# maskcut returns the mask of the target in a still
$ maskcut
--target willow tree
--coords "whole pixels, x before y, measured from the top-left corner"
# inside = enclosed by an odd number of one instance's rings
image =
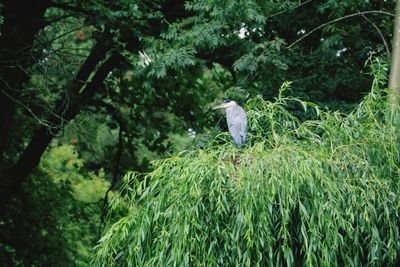
[[[337,112],[321,111],[317,105],[286,96],[283,90],[276,102],[268,102],[259,97],[247,103],[250,132],[248,145],[238,150],[232,143],[228,134],[222,134],[206,148],[183,152],[176,156],[154,163],[154,171],[146,174],[131,172],[126,175],[120,196],[113,200],[110,216],[118,215],[116,222],[111,222],[98,244],[93,266],[342,266],[357,266],[374,265],[395,266],[399,258],[400,240],[398,207],[400,203],[398,173],[398,165],[400,161],[398,126],[387,123],[384,116],[388,111],[381,89],[386,81],[380,69],[372,91],[356,109],[347,116]],[[314,113],[316,120],[302,122],[288,111],[288,107],[297,104]]]

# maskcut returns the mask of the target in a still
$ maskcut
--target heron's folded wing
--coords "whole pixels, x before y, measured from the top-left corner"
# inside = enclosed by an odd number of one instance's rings
[[[247,124],[247,119],[246,115],[244,111],[241,107],[237,106],[238,107],[234,107],[229,110],[227,110],[227,118],[228,128],[237,145],[240,145],[244,143],[246,138]]]

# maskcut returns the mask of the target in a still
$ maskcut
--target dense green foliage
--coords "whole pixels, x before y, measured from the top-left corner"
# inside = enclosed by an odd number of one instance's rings
[[[10,203],[10,212],[5,214],[0,237],[6,245],[0,248],[5,251],[0,258],[0,262],[7,266],[87,266],[92,254],[92,248],[98,238],[98,230],[100,223],[101,201],[110,183],[104,179],[104,173],[96,174],[92,172],[87,172],[83,167],[85,163],[79,156],[74,147],[70,145],[54,146],[49,152],[45,154],[38,169],[23,186],[22,190],[19,194],[19,198]],[[32,188],[36,189],[33,193]]]
[[[220,143],[219,139],[224,139],[223,144],[181,153],[174,157],[154,162],[154,170],[148,174],[128,173],[125,177],[121,196],[113,199],[112,208],[118,211],[125,207],[125,215],[109,227],[97,248],[95,266],[326,266],[360,266],[365,265],[394,266],[399,256],[400,246],[399,209],[400,205],[399,186],[400,141],[398,135],[399,125],[386,110],[384,92],[378,87],[384,85],[384,74],[378,73],[372,91],[350,115],[320,109],[317,105],[284,96],[287,83],[281,88],[279,97],[272,103],[256,97],[246,104],[250,125],[250,141],[247,147],[239,149],[232,145],[227,135],[220,135],[215,142]],[[288,105],[299,104],[315,113],[316,119],[302,122],[288,111]]]

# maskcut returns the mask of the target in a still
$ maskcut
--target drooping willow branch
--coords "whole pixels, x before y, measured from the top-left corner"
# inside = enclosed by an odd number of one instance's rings
[[[376,13],[377,14],[382,14],[392,16],[394,16],[394,14],[389,12],[373,10],[374,11],[367,11],[359,12],[347,15],[330,21],[322,24],[315,28],[310,31],[303,36],[292,43],[288,46],[286,47],[289,49],[291,48],[298,43],[309,36],[316,31],[330,24],[332,24],[349,18],[357,16],[361,16],[363,15]]]

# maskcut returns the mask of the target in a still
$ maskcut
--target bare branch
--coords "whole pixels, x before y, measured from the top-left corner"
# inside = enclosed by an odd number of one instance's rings
[[[33,112],[31,108],[26,105],[9,94],[4,90],[0,89],[0,92],[13,101],[18,105],[22,107],[27,110],[38,123],[40,125],[47,126],[45,127],[50,127],[50,124],[45,120],[41,119]]]
[[[299,5],[289,9],[278,12],[267,17],[266,20],[267,20],[280,15],[294,10],[307,4],[313,1],[314,0],[308,0],[300,4]]]
[[[330,21],[320,25],[317,27],[313,29],[297,40],[288,46],[286,47],[289,49],[301,41],[309,36],[316,31],[330,24],[332,24],[352,17],[365,15],[368,14],[382,14],[392,16],[394,16],[394,14],[389,12],[373,10],[374,11],[367,11],[359,12],[347,15]]]
[[[390,58],[390,49],[388,44],[383,34],[377,25],[372,21],[364,15],[361,16],[374,27],[377,31],[380,37],[381,38],[384,45],[387,53],[389,56]]]

